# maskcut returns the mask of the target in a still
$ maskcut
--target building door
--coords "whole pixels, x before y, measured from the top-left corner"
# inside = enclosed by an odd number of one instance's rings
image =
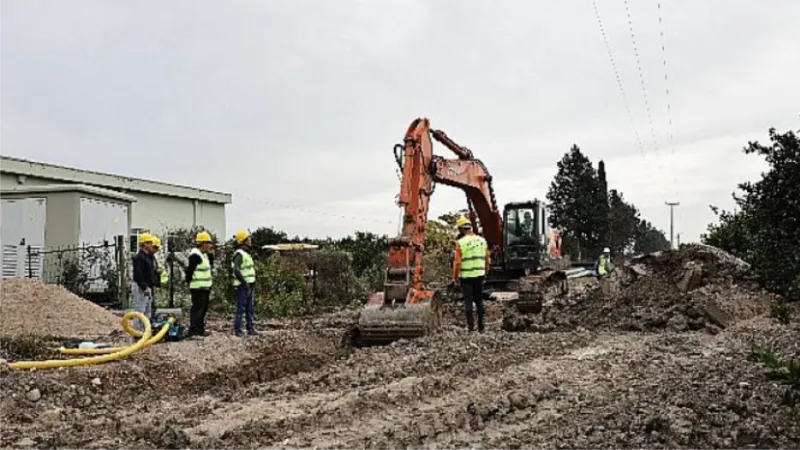
[[[12,277],[26,277],[41,278],[43,261],[41,252],[44,250],[45,240],[46,214],[46,198],[28,198],[26,199],[2,199],[1,205],[0,238],[2,245],[2,267],[0,271],[3,278]]]

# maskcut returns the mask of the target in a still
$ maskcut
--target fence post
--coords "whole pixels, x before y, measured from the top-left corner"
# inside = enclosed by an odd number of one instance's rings
[[[32,256],[31,245],[27,245],[26,249],[27,253],[28,278],[33,278],[32,267]]]
[[[169,307],[174,309],[174,260],[170,257],[169,264],[169,269],[170,273],[169,280]]]
[[[126,247],[125,244],[125,235],[115,236],[115,255],[117,264],[119,287],[118,300],[122,309],[128,309],[128,295],[127,270],[125,252]]]

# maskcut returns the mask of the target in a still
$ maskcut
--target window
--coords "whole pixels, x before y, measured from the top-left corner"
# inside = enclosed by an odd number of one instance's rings
[[[130,252],[134,254],[138,253],[139,249],[138,241],[139,235],[145,232],[145,230],[141,228],[132,228],[130,236]]]

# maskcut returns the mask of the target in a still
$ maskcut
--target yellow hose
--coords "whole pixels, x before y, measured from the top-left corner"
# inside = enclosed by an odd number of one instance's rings
[[[68,348],[60,347],[59,352],[66,355],[93,355],[115,353],[123,350],[128,347],[83,348]],[[162,325],[158,333],[151,337],[142,348],[148,347],[160,341],[168,333],[170,326],[174,323],[175,319],[170,317],[167,324]],[[140,337],[144,334],[130,325],[131,318],[126,315],[122,319],[122,327],[127,333],[135,337]]]
[[[39,369],[78,366],[97,364],[121,359],[149,345],[152,334],[152,329],[150,321],[144,314],[134,311],[130,311],[124,315],[122,319],[123,327],[127,332],[129,328],[128,323],[132,317],[138,318],[145,325],[145,329],[144,333],[133,330],[140,335],[140,339],[134,344],[113,353],[83,358],[64,360],[28,361],[20,361],[8,364],[10,369]],[[162,338],[169,326],[168,324],[164,326],[159,334]]]

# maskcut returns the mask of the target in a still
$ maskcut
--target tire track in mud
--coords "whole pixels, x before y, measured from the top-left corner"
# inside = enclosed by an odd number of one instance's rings
[[[242,405],[232,405],[222,408],[203,424],[187,431],[201,447],[278,445],[294,447],[327,446],[380,446],[384,433],[404,436],[414,433],[413,429],[427,430],[423,434],[443,433],[457,428],[469,418],[468,407],[474,396],[484,399],[486,387],[491,385],[490,396],[503,398],[503,402],[526,406],[530,401],[523,393],[529,386],[520,383],[535,366],[549,366],[551,358],[584,346],[595,339],[590,334],[566,336],[518,335],[497,340],[497,336],[481,336],[470,343],[464,332],[461,341],[445,336],[423,342],[417,341],[395,347],[386,347],[352,355],[350,360],[326,367],[324,373],[303,374],[308,379],[286,384],[274,383],[259,388],[259,396]],[[300,395],[279,394],[281,387],[299,384]],[[373,359],[385,359],[396,364],[377,365]],[[392,442],[413,442],[410,437],[401,437]],[[412,429],[404,429],[402,424],[411,424]],[[261,412],[251,415],[243,411]],[[443,416],[436,411],[448,411]]]

